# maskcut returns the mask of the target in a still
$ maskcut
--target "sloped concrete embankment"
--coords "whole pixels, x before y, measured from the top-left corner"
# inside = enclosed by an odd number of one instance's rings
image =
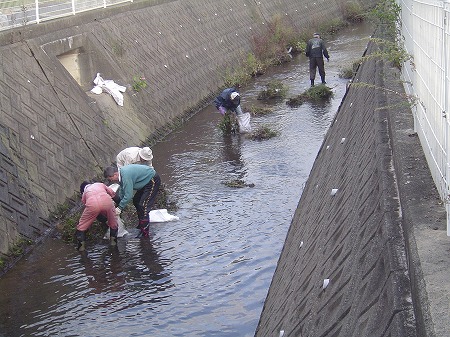
[[[395,72],[379,60],[373,59],[362,64],[344,99],[320,150],[290,227],[262,313],[256,336],[281,336],[280,332],[284,330],[284,336],[359,336],[416,336],[416,320],[413,309],[411,283],[408,273],[406,240],[402,227],[402,217],[394,165],[388,113],[392,113],[384,80],[386,73]],[[370,45],[366,53],[370,53],[376,46]],[[324,288],[324,280],[329,280],[328,286]]]
[[[103,167],[114,161],[115,155],[124,147],[148,144],[151,139],[180,124],[201,106],[210,103],[215,92],[222,85],[225,71],[237,66],[249,50],[253,36],[265,30],[274,15],[280,15],[298,29],[310,27],[340,15],[341,1],[292,0],[260,1],[204,0],[166,1],[141,1],[30,26],[0,34],[0,139],[0,255],[5,254],[19,236],[34,239],[52,227],[47,216],[59,206],[70,202],[81,181],[101,175]],[[107,94],[96,95],[90,93],[96,73],[101,73],[102,77],[127,87],[122,108]],[[133,78],[143,76],[149,85],[138,93],[132,90]]]

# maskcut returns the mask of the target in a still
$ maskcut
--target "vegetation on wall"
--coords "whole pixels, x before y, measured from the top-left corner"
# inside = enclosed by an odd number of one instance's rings
[[[132,87],[135,92],[138,92],[146,88],[147,87],[147,83],[145,77],[141,76],[134,76],[133,78],[133,82]]]
[[[372,39],[380,49],[377,52],[373,53],[362,60],[363,61],[368,58],[373,58],[375,57],[387,60],[400,69],[404,62],[411,60],[411,56],[407,53],[403,47],[403,44],[399,40],[401,36],[400,32],[401,22],[400,11],[401,13],[401,7],[393,0],[380,0],[377,4],[368,14],[368,18],[373,21],[377,28],[377,38]]]
[[[19,237],[15,242],[9,249],[8,253],[4,256],[0,257],[0,276],[17,260],[23,255],[28,252],[33,243],[33,241],[23,236],[19,236]]]
[[[401,39],[400,29],[401,25],[401,7],[393,0],[380,0],[377,4],[367,15],[377,28],[376,38],[371,38],[370,41],[376,46],[376,50],[360,59],[360,64],[369,60],[376,59],[386,61],[400,70],[405,62],[413,62],[411,55],[408,54],[404,48]],[[407,105],[411,107],[418,103],[416,97],[397,92],[383,87],[379,87],[368,83],[359,82],[357,83],[352,83],[352,86],[371,88],[375,90],[381,90],[388,94],[392,94],[406,98],[403,102],[397,104],[401,106]],[[392,109],[394,106],[382,107]]]

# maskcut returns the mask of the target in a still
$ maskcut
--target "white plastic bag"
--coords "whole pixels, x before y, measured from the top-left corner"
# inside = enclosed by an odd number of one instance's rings
[[[126,92],[126,87],[118,85],[112,80],[104,80],[100,75],[100,73],[97,73],[97,75],[93,82],[96,86],[92,89],[91,90],[92,93],[98,94],[102,93],[103,90],[110,94],[114,99],[119,106],[123,106],[123,97],[122,92]]]
[[[122,220],[119,215],[117,220],[118,224],[118,233],[117,237],[122,237],[129,233],[125,228],[124,224]],[[114,192],[118,192],[117,191],[120,186],[119,184],[115,183],[109,186]],[[110,229],[109,226],[103,238],[104,239],[109,239],[110,237]]]
[[[119,216],[117,220],[118,224],[118,232],[117,237],[122,237],[130,233],[126,230],[122,220]],[[109,226],[103,238],[104,239],[109,239],[110,237],[110,229]]]
[[[149,222],[166,222],[170,221],[179,220],[179,217],[172,215],[167,212],[167,209],[158,209],[156,210],[151,210],[149,213]]]
[[[251,132],[250,117],[250,113],[242,113],[244,114],[236,115],[239,127],[239,132],[242,133],[249,133]]]

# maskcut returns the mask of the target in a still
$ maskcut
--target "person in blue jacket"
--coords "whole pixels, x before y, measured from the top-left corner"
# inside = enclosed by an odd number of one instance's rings
[[[232,111],[238,116],[243,114],[242,109],[240,105],[240,95],[238,91],[233,87],[227,88],[222,91],[220,95],[215,98],[214,103],[220,114],[224,116],[227,111]]]
[[[325,79],[325,73],[323,56],[329,61],[329,55],[325,45],[323,41],[320,37],[320,33],[314,33],[313,38],[308,41],[305,53],[308,58],[309,56],[309,67],[310,75],[311,87],[313,87],[316,74],[316,69],[317,67],[320,75],[322,84],[326,84]]]
[[[110,181],[118,183],[120,187],[118,193],[120,200],[116,209],[116,213],[118,216],[132,199],[137,212],[139,222],[138,227],[140,230],[140,236],[148,237],[149,231],[149,213],[156,200],[157,194],[159,190],[161,182],[160,177],[153,168],[146,165],[136,164],[130,164],[119,168],[112,166],[106,167],[104,171],[104,177]]]

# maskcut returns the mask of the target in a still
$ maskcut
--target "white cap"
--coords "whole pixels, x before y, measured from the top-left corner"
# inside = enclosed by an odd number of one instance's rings
[[[144,160],[148,161],[152,160],[153,156],[152,154],[152,150],[148,147],[145,147],[139,150],[139,156]]]
[[[239,94],[238,92],[232,92],[230,96],[231,100],[233,100],[240,95]]]

